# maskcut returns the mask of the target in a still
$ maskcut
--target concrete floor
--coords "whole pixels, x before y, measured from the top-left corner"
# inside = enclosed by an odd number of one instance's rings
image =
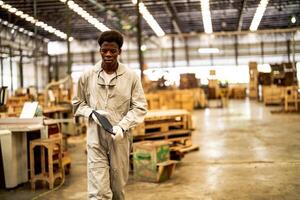
[[[193,143],[200,145],[200,150],[186,155],[176,169],[172,179],[160,184],[137,182],[131,176],[126,189],[126,200],[163,200],[167,199],[178,200],[195,199],[214,200],[253,199],[257,200],[282,199],[300,199],[300,114],[271,114],[270,110],[279,109],[279,107],[266,107],[260,103],[238,100],[232,100],[227,109],[211,109],[199,110],[192,112],[197,127],[193,135]],[[38,198],[50,200],[63,199],[86,199],[86,156],[84,152],[84,138],[77,137],[70,140],[71,145],[69,149],[73,159],[71,173],[67,178],[62,188]],[[12,190],[0,190],[0,200],[30,199],[48,190],[39,189],[35,192],[30,191],[29,183]]]

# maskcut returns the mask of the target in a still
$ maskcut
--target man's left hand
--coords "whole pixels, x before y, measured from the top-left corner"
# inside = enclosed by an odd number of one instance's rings
[[[113,126],[113,133],[115,133],[115,135],[111,135],[112,137],[115,141],[119,141],[124,137],[122,128],[119,126]]]

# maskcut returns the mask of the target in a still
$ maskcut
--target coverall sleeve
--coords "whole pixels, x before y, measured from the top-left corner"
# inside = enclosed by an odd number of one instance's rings
[[[72,99],[73,111],[74,115],[77,116],[83,116],[88,118],[91,114],[93,110],[87,103],[87,99],[85,83],[83,76],[79,79],[77,87],[77,95]]]
[[[147,112],[147,103],[142,86],[141,82],[137,76],[136,76],[132,86],[132,93],[129,111],[127,113],[119,123],[119,126],[125,131],[139,123],[142,123]]]

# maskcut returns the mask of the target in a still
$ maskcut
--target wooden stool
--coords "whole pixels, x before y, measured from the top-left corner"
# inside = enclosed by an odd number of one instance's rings
[[[30,172],[31,178],[30,180],[32,189],[35,190],[35,182],[38,180],[42,180],[44,185],[46,180],[47,181],[49,185],[49,189],[53,189],[54,183],[56,179],[57,178],[61,178],[63,181],[64,175],[64,169],[62,161],[62,136],[58,133],[57,136],[53,136],[52,138],[31,140],[30,145]],[[39,174],[35,174],[35,169],[34,148],[38,146],[42,147],[41,148],[41,173]],[[48,172],[46,172],[45,148],[48,152]],[[58,168],[57,172],[54,172],[53,164],[58,164]],[[57,155],[57,159],[53,159],[53,155]]]

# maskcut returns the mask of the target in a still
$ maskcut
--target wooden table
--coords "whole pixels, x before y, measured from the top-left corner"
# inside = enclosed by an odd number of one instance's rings
[[[40,131],[41,135],[40,138],[47,138],[47,132],[44,127],[43,122],[43,118],[26,119],[12,118],[7,118],[3,119],[0,119],[0,137],[2,154],[4,171],[5,183],[6,188],[12,188],[17,186],[18,184],[28,182],[28,158],[27,135],[35,131]]]

